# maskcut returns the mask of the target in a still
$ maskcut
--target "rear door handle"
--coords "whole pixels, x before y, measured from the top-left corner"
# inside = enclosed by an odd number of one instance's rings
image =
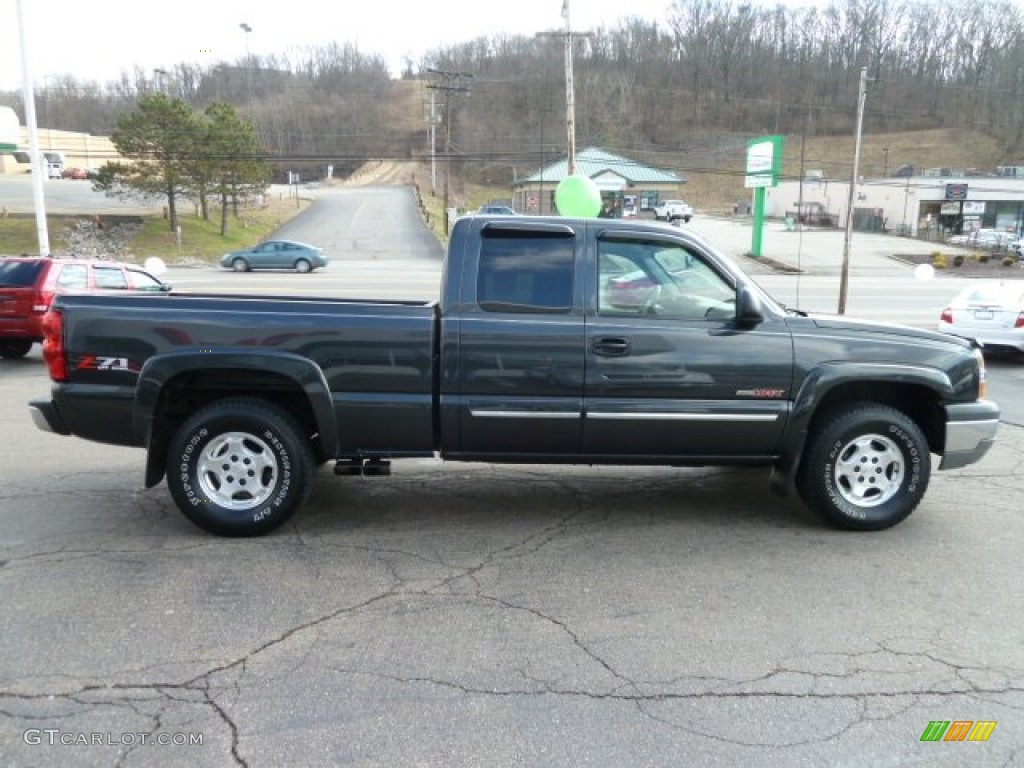
[[[629,354],[630,348],[628,340],[621,338],[602,338],[593,342],[591,349],[595,355],[606,356],[624,356]]]

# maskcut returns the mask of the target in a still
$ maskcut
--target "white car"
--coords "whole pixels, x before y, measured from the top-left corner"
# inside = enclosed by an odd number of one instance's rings
[[[667,200],[654,208],[655,215],[656,219],[672,222],[680,220],[688,223],[693,215],[693,211],[692,207],[682,200]]]
[[[938,330],[950,334],[978,342],[984,347],[1011,349],[1024,353],[1024,281],[1009,280],[1004,282],[994,281],[985,281],[974,284],[961,291],[941,313]]]
[[[1013,234],[1005,231],[992,229],[978,229],[962,235],[956,235],[949,238],[947,242],[952,245],[963,245],[969,247],[994,249],[992,248],[1012,247],[1012,242],[1017,237]]]

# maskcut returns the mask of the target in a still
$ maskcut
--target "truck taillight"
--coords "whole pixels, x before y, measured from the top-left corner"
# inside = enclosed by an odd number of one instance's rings
[[[64,345],[63,313],[57,309],[51,309],[43,318],[43,333],[42,354],[52,381],[62,382],[68,379],[66,352]]]
[[[940,316],[940,321],[945,323],[952,324],[953,322],[953,314],[951,308],[945,308],[942,312]]]
[[[1014,328],[1019,329],[1024,327],[1024,312],[1020,312],[1015,322]]]

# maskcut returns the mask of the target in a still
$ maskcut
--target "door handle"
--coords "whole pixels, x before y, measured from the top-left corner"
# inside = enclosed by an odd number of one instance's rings
[[[621,338],[602,338],[593,342],[591,349],[595,355],[608,356],[624,356],[629,354],[630,348],[628,340]]]

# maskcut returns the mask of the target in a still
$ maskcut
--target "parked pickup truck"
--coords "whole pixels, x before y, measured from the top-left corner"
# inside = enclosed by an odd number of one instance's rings
[[[690,221],[693,215],[693,210],[691,206],[682,200],[666,200],[654,208],[655,216],[657,220],[662,220],[671,222],[675,222],[681,220],[686,223]]]
[[[45,319],[44,357],[53,383],[51,396],[29,404],[37,426],[59,434],[147,449],[145,485],[152,488],[164,477],[178,506],[195,524],[220,535],[261,535],[284,523],[306,500],[319,465],[334,460],[337,474],[387,474],[393,457],[436,457],[468,461],[681,466],[749,465],[772,467],[775,490],[797,489],[805,503],[833,524],[860,530],[883,529],[905,519],[923,498],[935,453],[943,470],[977,462],[993,443],[1000,411],[985,395],[985,367],[980,353],[963,340],[932,332],[798,312],[781,307],[707,242],[681,229],[658,223],[475,215],[454,224],[438,302],[358,301],[290,297],[169,294],[160,296],[59,296]]]

